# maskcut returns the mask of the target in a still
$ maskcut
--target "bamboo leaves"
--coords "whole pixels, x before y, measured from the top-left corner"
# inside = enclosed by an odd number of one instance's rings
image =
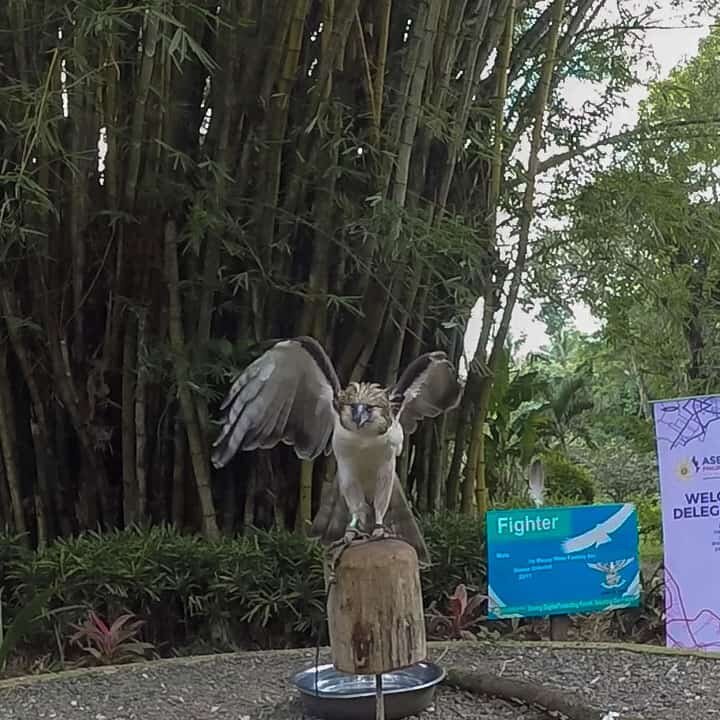
[[[504,318],[509,317],[526,264],[526,249],[508,260],[497,247],[497,210],[532,216],[537,159],[529,169],[530,181],[518,170],[514,131],[533,126],[535,146],[548,135],[548,123],[536,124],[538,103],[551,114],[555,78],[567,68],[602,1],[581,0],[564,5],[506,0],[293,0],[289,3],[248,0],[129,0],[123,4],[60,2],[49,5],[12,1],[0,10],[12,31],[0,40],[0,125],[3,159],[0,168],[0,285],[8,294],[0,331],[8,327],[11,383],[22,389],[7,421],[38,439],[17,464],[32,477],[19,485],[25,518],[39,538],[100,523],[169,521],[215,535],[254,521],[303,527],[314,506],[317,477],[278,452],[248,455],[230,475],[235,485],[219,494],[229,505],[216,514],[213,478],[206,457],[220,385],[249,360],[250,343],[307,331],[323,341],[344,378],[391,379],[413,354],[458,341],[475,299],[485,297],[486,320],[480,357],[472,364],[460,420],[426,428],[408,450],[423,505],[447,494],[451,507],[460,496],[459,479],[465,466],[467,510],[473,503],[474,479],[480,476],[482,420],[469,424],[492,378],[484,347],[503,344]],[[45,444],[58,454],[58,482],[50,477],[52,462],[39,451]],[[9,499],[13,472],[4,466],[0,491]],[[556,45],[548,80],[549,40]]]

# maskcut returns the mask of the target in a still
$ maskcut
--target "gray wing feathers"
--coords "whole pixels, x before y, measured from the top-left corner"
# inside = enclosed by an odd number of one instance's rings
[[[297,338],[277,343],[247,367],[235,381],[220,408],[222,415],[222,425],[220,433],[213,444],[212,461],[216,468],[227,464],[237,452],[272,448],[281,442],[293,446],[297,455],[303,459],[313,459],[323,452],[329,452],[334,422],[333,397],[340,385],[331,364],[320,345],[310,338]]]
[[[402,426],[406,436],[414,433],[419,422],[426,418],[433,418],[457,406],[463,393],[456,371],[443,351],[422,354],[408,366],[391,390],[390,395],[391,402],[396,409],[398,420]]]

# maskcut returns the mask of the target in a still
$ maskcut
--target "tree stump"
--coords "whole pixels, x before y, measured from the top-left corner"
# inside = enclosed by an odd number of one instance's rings
[[[417,554],[412,546],[400,540],[384,539],[351,545],[342,554],[335,571],[336,579],[328,594],[328,624],[333,664],[338,671],[354,674],[378,674],[403,668],[425,660],[427,655],[423,605]]]

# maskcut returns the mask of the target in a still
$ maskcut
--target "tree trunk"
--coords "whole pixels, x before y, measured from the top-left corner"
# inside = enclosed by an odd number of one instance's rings
[[[327,603],[330,641],[334,665],[341,672],[359,674],[380,674],[407,667],[425,659],[427,653],[421,588],[417,557],[414,548],[398,540],[383,540],[350,547],[342,554],[335,572],[336,580],[330,586]]]

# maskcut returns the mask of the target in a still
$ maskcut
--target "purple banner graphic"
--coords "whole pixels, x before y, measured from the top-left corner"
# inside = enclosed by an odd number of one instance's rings
[[[720,652],[720,510],[720,395],[712,395],[653,402],[660,485],[664,549],[666,624],[666,644],[670,647],[690,648]]]

